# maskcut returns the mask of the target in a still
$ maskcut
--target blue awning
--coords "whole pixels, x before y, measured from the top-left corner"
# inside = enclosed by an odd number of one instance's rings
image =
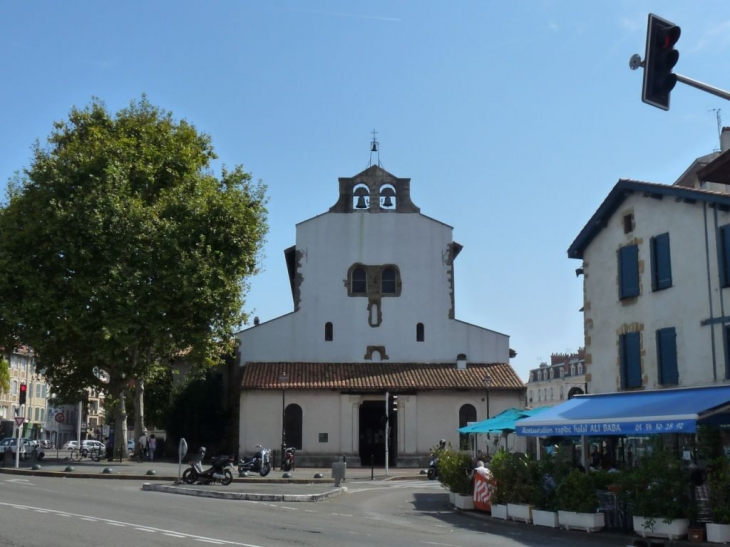
[[[647,435],[659,433],[692,433],[696,431],[697,423],[730,409],[730,385],[708,387],[673,389],[591,395],[580,395],[535,416],[521,419],[516,422],[516,433],[523,436],[599,436],[622,435]]]

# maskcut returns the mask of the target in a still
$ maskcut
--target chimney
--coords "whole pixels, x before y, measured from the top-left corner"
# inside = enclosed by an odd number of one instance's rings
[[[457,356],[457,370],[465,370],[466,368],[466,355],[462,353]]]
[[[723,127],[721,132],[720,139],[720,144],[721,152],[725,152],[726,150],[730,149],[730,127]]]

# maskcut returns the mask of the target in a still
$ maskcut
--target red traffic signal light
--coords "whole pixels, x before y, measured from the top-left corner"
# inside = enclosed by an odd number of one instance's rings
[[[20,385],[19,400],[19,406],[26,404],[27,392],[27,387],[26,383],[21,383]]]
[[[649,104],[665,110],[669,110],[670,93],[677,83],[677,75],[672,72],[679,58],[679,53],[674,47],[681,35],[680,27],[653,14],[649,14],[647,30],[646,48],[644,62],[644,76],[642,92],[642,101]]]

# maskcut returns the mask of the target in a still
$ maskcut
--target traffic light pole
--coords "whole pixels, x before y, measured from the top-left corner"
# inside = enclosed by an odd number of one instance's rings
[[[678,74],[677,75],[677,81],[707,92],[727,100],[730,100],[730,92],[728,92],[718,88]]]

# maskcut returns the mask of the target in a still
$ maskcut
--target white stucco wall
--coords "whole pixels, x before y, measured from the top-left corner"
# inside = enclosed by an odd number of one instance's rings
[[[364,361],[367,346],[385,346],[389,362],[434,362],[455,361],[458,354],[463,353],[473,362],[509,362],[509,336],[449,318],[451,303],[449,278],[448,249],[452,239],[452,228],[420,214],[327,213],[298,225],[296,249],[302,253],[300,270],[303,280],[300,288],[301,302],[299,311],[256,326],[239,333],[243,361],[352,362]],[[382,323],[375,328],[368,323],[368,298],[347,296],[347,270],[355,263],[370,265],[394,264],[399,268],[402,285],[401,296],[383,296],[381,300]],[[324,329],[327,322],[333,323],[334,340],[324,343]],[[416,326],[419,322],[425,325],[425,341],[416,342]]]
[[[648,389],[659,389],[657,363],[656,329],[675,327],[680,387],[710,384],[724,379],[725,359],[722,325],[702,326],[702,321],[727,315],[730,310],[729,289],[720,289],[717,262],[716,227],[730,222],[730,216],[701,202],[691,204],[677,201],[668,195],[659,200],[634,194],[627,198],[584,252],[584,305],[587,376],[590,393],[614,392],[620,390],[619,355],[619,334],[631,331],[641,331],[643,385]],[[617,251],[621,246],[639,244],[640,297],[619,301],[618,285],[619,281]],[[669,232],[672,275],[672,288],[652,292],[650,237]],[[634,213],[635,229],[625,235],[622,220],[626,213]]]
[[[357,454],[359,449],[359,407],[363,401],[383,401],[385,396],[377,394],[353,395],[330,392],[292,390],[286,392],[286,405],[297,404],[302,408],[302,451],[309,454],[323,453],[337,455]],[[486,419],[486,394],[434,391],[399,396],[399,410],[397,414],[398,454],[425,454],[443,438],[456,447],[459,442],[459,409],[466,404],[472,404],[477,412],[477,422]],[[276,449],[281,446],[282,392],[264,391],[246,391],[241,394],[240,453],[251,453],[257,444]],[[515,391],[490,392],[490,416],[494,416],[509,408],[521,407],[520,393]],[[508,446],[515,450],[524,451],[524,442],[516,441],[511,435]],[[487,441],[486,436],[479,436],[478,448],[484,449]],[[319,433],[328,433],[328,442],[322,444],[319,440]],[[489,450],[494,451],[493,442]]]

